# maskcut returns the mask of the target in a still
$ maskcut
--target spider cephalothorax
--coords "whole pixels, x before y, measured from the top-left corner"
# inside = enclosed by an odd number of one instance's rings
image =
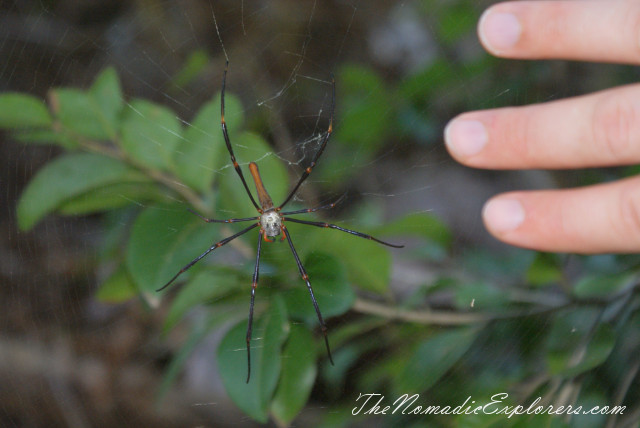
[[[322,330],[329,360],[333,364],[327,333],[327,328],[320,311],[308,276],[302,264],[285,225],[286,221],[312,226],[336,229],[356,236],[375,241],[384,245],[400,249],[404,245],[395,245],[380,240],[369,235],[335,225],[323,222],[301,220],[289,217],[290,215],[310,213],[320,210],[333,208],[337,202],[318,207],[285,212],[281,212],[282,208],[291,200],[300,186],[310,174],[320,156],[324,150],[331,135],[335,105],[335,82],[332,77],[332,97],[329,126],[318,150],[296,184],[282,203],[276,207],[264,186],[256,162],[249,163],[249,167],[256,189],[260,206],[256,201],[250,191],[239,164],[236,160],[231,144],[224,117],[225,105],[225,85],[228,66],[228,61],[223,74],[221,97],[221,125],[225,143],[233,165],[252,203],[260,215],[255,217],[245,218],[236,218],[223,220],[207,218],[195,213],[205,221],[212,223],[229,223],[253,221],[252,225],[216,243],[181,269],[177,274],[162,287],[158,291],[162,290],[170,285],[183,273],[208,254],[238,237],[259,226],[256,261],[251,287],[251,296],[246,340],[248,368],[247,383],[249,382],[251,370],[250,347],[254,306],[255,293],[258,283],[261,246],[263,240],[272,242],[271,237],[276,237],[282,234],[282,240],[287,240],[302,278],[306,284]]]

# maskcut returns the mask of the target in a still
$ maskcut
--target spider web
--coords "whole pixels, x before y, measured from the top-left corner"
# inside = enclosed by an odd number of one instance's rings
[[[331,74],[340,77],[343,64],[363,64],[377,73],[391,103],[376,119],[392,126],[396,97],[391,89],[393,82],[427,67],[437,59],[443,41],[434,38],[433,25],[417,1],[398,2],[345,0],[336,2],[280,0],[267,2],[186,0],[179,1],[15,0],[0,5],[0,90],[23,91],[44,98],[51,87],[64,86],[88,87],[101,68],[115,64],[127,96],[149,99],[172,108],[188,128],[197,110],[218,92],[225,59],[230,62],[226,91],[241,98],[248,127],[265,136],[273,149],[262,157],[276,157],[287,165],[293,182],[308,164],[327,131],[331,94]],[[75,218],[50,216],[28,234],[16,231],[15,204],[31,176],[61,151],[47,146],[24,146],[4,135],[0,146],[2,199],[1,275],[2,329],[0,339],[0,421],[1,426],[181,426],[224,421],[252,425],[228,401],[216,373],[213,355],[219,336],[208,337],[189,360],[184,376],[160,409],[154,408],[154,396],[168,355],[184,341],[184,331],[177,329],[164,341],[159,338],[160,315],[150,314],[137,302],[109,306],[96,301],[93,293],[103,273],[93,271],[104,236],[102,216]],[[447,221],[461,242],[500,247],[488,238],[480,222],[480,207],[487,197],[499,190],[549,183],[545,175],[500,177],[475,172],[454,165],[442,148],[441,132],[443,123],[459,111],[445,99],[482,82],[482,76],[475,76],[444,93],[429,106],[443,110],[430,113],[425,106],[418,113],[435,118],[426,140],[418,141],[405,129],[423,126],[418,118],[410,119],[402,132],[393,130],[373,154],[364,140],[343,147],[338,135],[333,137],[314,171],[295,200],[328,202],[348,190],[338,221],[375,224],[412,213],[434,212]],[[409,294],[430,275],[426,263],[396,254],[392,282],[395,294]],[[338,80],[335,132],[357,102],[344,100],[349,90]],[[206,63],[193,78],[175,85],[176,78],[196,51],[205,56]],[[346,178],[343,187],[329,195],[313,195],[334,174]],[[507,84],[478,106],[491,106],[513,95]],[[483,55],[471,34],[460,55]],[[215,173],[234,174],[230,162]],[[339,153],[340,162],[331,163],[332,151]],[[333,170],[322,170],[325,159]],[[366,98],[375,91],[369,93],[349,95]],[[231,135],[233,145],[243,145]]]

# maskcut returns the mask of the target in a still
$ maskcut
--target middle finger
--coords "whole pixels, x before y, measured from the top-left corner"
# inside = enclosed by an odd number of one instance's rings
[[[465,113],[453,119],[445,128],[445,142],[452,155],[460,162],[472,167],[506,169],[533,168],[573,168],[640,163],[640,85],[629,85],[613,89],[568,99],[520,107],[512,107]]]

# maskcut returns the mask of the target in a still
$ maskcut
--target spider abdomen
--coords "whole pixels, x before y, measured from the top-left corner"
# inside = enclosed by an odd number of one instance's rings
[[[274,210],[270,210],[263,213],[260,217],[260,224],[261,228],[266,236],[271,237],[275,237],[281,234],[282,219],[279,213]]]

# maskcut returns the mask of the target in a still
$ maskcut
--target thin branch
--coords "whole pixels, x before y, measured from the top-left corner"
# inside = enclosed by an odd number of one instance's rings
[[[149,168],[128,157],[128,156],[116,147],[111,147],[94,141],[81,139],[80,141],[83,148],[91,152],[101,154],[121,161],[139,170],[157,183],[163,185],[179,194],[190,205],[200,211],[206,213],[211,213],[210,207],[206,205],[201,197],[187,186],[179,182],[172,176],[161,171]],[[229,244],[242,253],[245,257],[249,257],[253,252],[251,248],[240,240],[236,240]],[[225,225],[221,230],[225,233],[232,233],[232,229]]]
[[[174,191],[184,198],[186,201],[200,211],[208,213],[209,209],[199,196],[187,186],[177,181],[171,176],[159,170],[149,168],[130,158],[119,149],[110,147],[100,143],[88,140],[82,140],[81,143],[84,148],[89,151],[117,159],[126,163],[141,171],[150,178]]]
[[[357,312],[380,316],[386,318],[423,324],[450,325],[464,325],[478,323],[488,322],[493,320],[515,318],[540,314],[568,308],[571,304],[560,305],[555,307],[543,307],[530,310],[513,311],[500,313],[463,312],[423,310],[421,311],[407,310],[397,307],[383,304],[360,298],[356,298],[352,309]]]
[[[487,314],[475,313],[461,313],[450,311],[417,311],[407,310],[367,300],[360,298],[356,298],[352,309],[358,312],[380,316],[386,318],[418,323],[425,324],[452,325],[463,325],[490,321],[493,317]]]

